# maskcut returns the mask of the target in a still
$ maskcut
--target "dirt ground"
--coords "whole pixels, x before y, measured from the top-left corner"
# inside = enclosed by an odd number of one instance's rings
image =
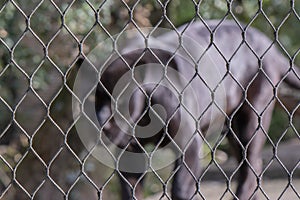
[[[293,200],[300,199],[300,179],[293,180],[292,184],[294,189],[288,184],[288,180],[278,179],[272,180],[264,181],[261,188],[257,192],[260,200],[266,199],[270,199]],[[210,200],[215,200],[219,199],[228,200],[233,198],[232,194],[228,191],[225,190],[227,189],[226,184],[214,181],[206,181],[208,182],[203,182],[201,192],[205,199]],[[146,199],[147,200],[159,200],[157,199],[167,200],[166,197],[161,198],[162,194],[157,194]],[[204,199],[199,196],[193,199],[194,200]],[[235,183],[232,187],[232,193],[235,188]]]
[[[263,155],[264,166],[267,167],[263,177],[264,177],[262,184],[256,192],[258,195],[260,200],[267,199],[293,200],[300,199],[300,143],[299,139],[296,139],[280,145],[277,148],[276,156],[274,156],[273,148],[269,147],[264,150]],[[207,176],[200,186],[200,190],[204,198],[199,195],[192,200],[198,200],[202,199],[212,200],[222,199],[226,200],[233,199],[232,193],[235,191],[236,185],[235,181],[230,187],[229,191],[223,176],[223,182],[219,170],[215,167],[213,167],[207,171]],[[221,166],[226,174],[231,174],[235,165],[233,160],[229,160]],[[159,200],[157,199],[167,200],[167,197],[162,197],[162,193],[160,193],[145,199],[148,200]],[[288,173],[292,173],[292,181],[289,183]]]

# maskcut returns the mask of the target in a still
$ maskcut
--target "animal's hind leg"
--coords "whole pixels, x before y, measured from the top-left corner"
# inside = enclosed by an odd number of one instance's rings
[[[260,121],[257,113],[248,105],[243,105],[242,107],[234,117],[232,123],[232,128],[233,132],[229,131],[228,135],[228,139],[231,147],[238,161],[241,165],[239,170],[238,185],[236,195],[240,200],[252,199],[256,198],[255,192],[259,184],[258,180],[260,175],[262,171],[262,159],[261,155],[262,149],[266,139],[265,135],[268,130],[270,124],[272,111],[274,106],[272,103],[263,113]]]

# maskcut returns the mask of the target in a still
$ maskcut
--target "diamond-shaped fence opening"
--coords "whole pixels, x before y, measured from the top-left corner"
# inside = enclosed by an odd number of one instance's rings
[[[299,55],[300,1],[247,1],[231,0],[209,1],[110,0],[98,1],[93,0],[71,1],[35,0],[29,3],[18,0],[1,0],[0,8],[0,199],[10,200],[15,199],[170,199],[300,199],[300,136],[299,132],[300,90]]]

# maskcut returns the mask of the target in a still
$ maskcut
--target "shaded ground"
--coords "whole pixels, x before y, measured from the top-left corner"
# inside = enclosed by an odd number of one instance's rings
[[[270,147],[266,148],[263,153],[263,158],[265,170],[264,175],[264,179],[261,185],[256,192],[259,196],[259,199],[276,199],[289,200],[300,199],[300,142],[298,138],[287,143],[281,144],[278,147],[274,157],[274,150]],[[216,166],[211,166],[207,172],[201,185],[201,192],[204,198],[209,200],[222,199],[233,199],[232,193],[235,191],[236,185],[235,181],[229,186],[230,190],[227,189],[226,180],[220,171]],[[222,168],[229,178],[231,176],[237,164],[233,160],[229,159],[228,161],[221,165]],[[161,198],[162,194],[160,193],[145,199],[147,200],[168,199],[165,197]],[[289,175],[293,175],[290,183],[289,181]],[[194,200],[204,199],[199,196]]]
[[[293,184],[295,190],[298,192],[298,197],[296,193],[293,189],[292,189],[290,185],[288,187],[288,180],[285,180],[279,179],[277,180],[270,180],[266,181],[262,184],[261,188],[262,189],[256,192],[259,194],[259,199],[263,200],[264,199],[272,199],[291,200],[295,200],[300,198],[300,179],[293,180],[292,184]],[[226,188],[226,184],[214,181],[207,181],[203,182],[201,191],[206,200],[212,200],[221,199],[228,200],[233,198],[232,194],[228,191],[226,192],[227,186]],[[145,200],[159,200],[162,194],[157,194],[155,195],[150,197]],[[235,184],[230,188],[234,191],[235,187]],[[197,198],[195,198],[195,200],[202,199],[200,196]],[[165,200],[168,198],[164,197],[161,199]],[[265,195],[264,193],[263,195],[262,190],[264,191]]]
[[[300,139],[294,139],[285,143],[281,143],[276,147],[277,151],[275,153],[272,147],[265,148],[262,155],[263,159],[264,174],[263,175],[264,178],[273,179],[277,178],[280,179],[284,178],[287,179],[291,173],[293,177],[300,179]],[[209,168],[209,169],[206,173],[204,180],[217,180],[224,179],[224,177],[219,169],[214,165]],[[226,173],[228,177],[234,172],[236,166],[236,162],[232,159],[230,159],[224,163],[220,165],[222,169]]]

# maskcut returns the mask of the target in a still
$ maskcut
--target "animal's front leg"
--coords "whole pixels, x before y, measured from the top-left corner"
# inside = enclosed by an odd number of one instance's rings
[[[172,192],[172,199],[175,200],[184,200],[193,199],[193,196],[196,194],[197,190],[197,181],[200,175],[200,166],[199,157],[201,150],[201,140],[199,135],[197,135],[185,150],[181,158],[177,160],[175,166],[175,170],[179,168],[179,169],[176,173],[173,181]]]
[[[119,173],[119,177],[121,185],[122,195],[122,200],[143,200],[143,182],[145,175],[147,171],[147,158],[143,152],[142,153],[142,148],[137,145],[132,141],[130,145],[128,145],[125,151],[120,149],[120,153],[119,151],[116,155],[117,159],[118,157],[117,168]]]
[[[140,181],[140,178],[142,174],[132,173],[122,173],[122,176],[119,177],[121,181],[120,180],[121,185],[122,195],[122,200],[142,200],[143,198],[143,183],[141,179]]]

